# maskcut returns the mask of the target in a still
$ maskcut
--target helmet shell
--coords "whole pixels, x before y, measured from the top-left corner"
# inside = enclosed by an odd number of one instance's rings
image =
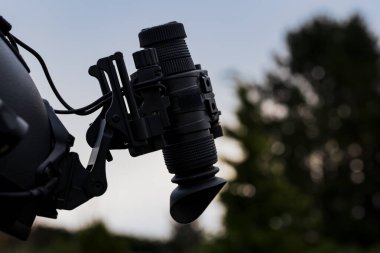
[[[3,35],[0,34],[0,99],[28,123],[30,129],[17,146],[6,155],[0,158],[0,192],[7,192],[17,190],[25,190],[35,187],[35,171],[48,155],[51,148],[50,125],[46,110],[42,99],[34,83],[25,67],[22,64]]]

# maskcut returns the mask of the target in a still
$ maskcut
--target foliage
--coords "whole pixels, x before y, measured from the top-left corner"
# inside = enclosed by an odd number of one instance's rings
[[[159,253],[198,252],[203,240],[203,233],[195,224],[191,225],[178,225],[173,230],[173,235],[171,240],[167,241],[154,240],[115,234],[109,231],[102,222],[97,222],[85,228],[75,232],[65,230],[56,228],[40,227],[35,228],[27,242],[22,242],[0,233],[0,253],[81,253],[85,252],[98,253],[133,253],[140,253],[155,252]]]
[[[214,252],[368,252],[370,247],[379,249],[380,213],[380,152],[378,127],[380,122],[380,87],[379,50],[376,40],[359,16],[354,16],[346,21],[340,22],[324,17],[319,17],[287,34],[288,57],[277,57],[277,69],[269,73],[262,84],[253,84],[237,80],[237,92],[240,103],[237,113],[239,126],[226,131],[231,139],[239,142],[245,156],[239,161],[226,160],[235,169],[236,177],[221,198],[228,209],[225,219],[226,234],[210,249]]]

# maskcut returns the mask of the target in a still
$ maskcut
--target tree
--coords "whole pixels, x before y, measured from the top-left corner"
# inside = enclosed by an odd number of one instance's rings
[[[263,83],[257,84],[237,80],[237,92],[240,103],[237,113],[239,126],[226,131],[229,137],[239,142],[245,157],[237,162],[226,159],[235,169],[236,175],[221,198],[228,210],[224,220],[226,233],[218,242],[219,247],[211,247],[217,252],[337,252],[341,249],[355,248],[357,252],[379,245],[380,219],[380,132],[378,128],[380,121],[380,86],[379,49],[376,40],[360,16],[354,15],[346,21],[338,21],[325,17],[318,17],[287,34],[288,57],[276,57],[277,68],[269,73]]]
[[[173,252],[174,253],[180,252],[183,253],[190,253],[199,252],[204,240],[204,233],[198,226],[198,222],[194,222],[189,224],[183,225],[185,224],[177,224],[173,226],[172,230],[172,234],[170,239],[167,243],[166,248],[164,252],[167,253]]]

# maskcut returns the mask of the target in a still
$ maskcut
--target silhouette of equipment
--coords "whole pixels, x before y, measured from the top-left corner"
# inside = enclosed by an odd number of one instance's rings
[[[89,74],[98,80],[103,96],[84,108],[75,109],[69,106],[59,94],[41,57],[32,49],[10,33],[11,25],[0,16],[0,71],[6,73],[0,77],[0,199],[5,207],[1,212],[0,223],[1,230],[21,239],[26,239],[36,215],[51,218],[57,218],[57,209],[72,210],[92,198],[103,194],[107,190],[106,170],[106,161],[112,161],[111,149],[128,149],[131,156],[138,156],[162,149],[168,172],[174,174],[172,182],[179,185],[170,196],[170,213],[178,223],[189,223],[199,217],[227,181],[214,175],[220,170],[213,165],[217,162],[217,155],[214,139],[223,135],[219,120],[220,112],[217,107],[210,79],[206,70],[202,70],[200,65],[194,64],[185,41],[186,34],[182,23],[173,22],[143,30],[139,33],[140,45],[143,49],[133,54],[135,64],[137,71],[129,77],[121,52],[101,59],[94,65],[89,68]],[[75,141],[55,114],[70,114],[87,115],[99,109],[99,114],[87,131],[86,139],[92,150],[89,161],[86,167],[81,164],[78,154],[69,151]],[[67,110],[54,110],[46,100],[42,100],[28,73],[29,69],[19,52],[17,44],[37,57],[55,94]]]

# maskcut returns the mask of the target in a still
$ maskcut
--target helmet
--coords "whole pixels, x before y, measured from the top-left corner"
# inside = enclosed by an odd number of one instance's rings
[[[28,69],[15,47],[11,45],[3,33],[0,32],[0,99],[2,103],[27,123],[29,127],[27,132],[15,147],[5,154],[0,156],[0,193],[23,191],[36,187],[35,173],[38,167],[48,155],[51,149],[50,126],[44,103],[35,85],[28,72]],[[0,198],[1,203],[0,214],[0,230],[16,236],[20,238],[26,239],[37,212],[37,202],[29,199],[18,199]],[[4,129],[4,125],[0,125],[0,129]]]

